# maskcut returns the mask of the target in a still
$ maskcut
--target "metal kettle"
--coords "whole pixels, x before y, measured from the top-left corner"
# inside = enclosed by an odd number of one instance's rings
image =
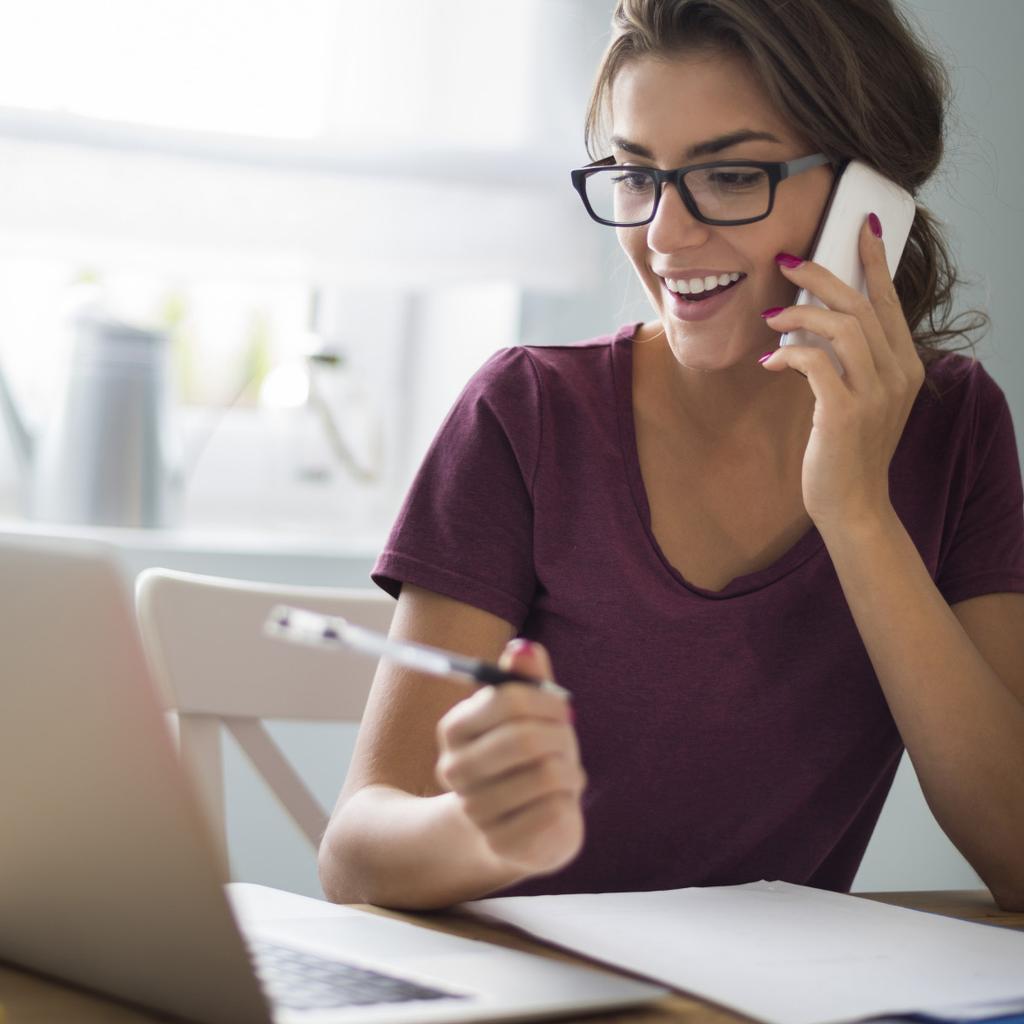
[[[179,522],[182,503],[183,479],[176,435],[173,429],[169,341],[164,332],[142,329],[89,311],[75,318],[73,350],[62,400],[46,428],[37,438],[28,427],[0,370],[0,411],[5,419],[21,473],[23,506],[27,516],[41,521],[127,527],[169,527]]]

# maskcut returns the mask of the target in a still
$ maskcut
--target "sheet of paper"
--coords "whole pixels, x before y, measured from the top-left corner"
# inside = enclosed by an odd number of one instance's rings
[[[507,923],[554,944],[671,985],[772,1024],[833,1024],[875,1016],[917,1012],[980,1018],[1024,1006],[1024,934],[781,882],[758,882],[744,885],[651,892],[493,898],[463,905],[466,912]]]

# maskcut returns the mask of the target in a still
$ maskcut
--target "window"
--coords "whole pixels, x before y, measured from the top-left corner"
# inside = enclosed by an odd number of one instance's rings
[[[599,241],[579,216],[565,173],[578,154],[579,122],[593,64],[573,57],[579,38],[600,44],[608,12],[597,10],[596,31],[580,34],[580,19],[595,17],[585,1],[397,0],[386,7],[347,0],[36,0],[0,8],[0,358],[13,388],[35,419],[45,419],[60,400],[60,380],[71,342],[65,313],[84,289],[94,289],[118,316],[168,329],[173,339],[178,397],[197,437],[217,422],[196,468],[197,483],[211,461],[228,474],[251,463],[230,445],[259,451],[280,410],[266,417],[258,402],[266,373],[299,362],[317,345],[347,348],[349,364],[386,425],[389,459],[377,518],[386,522],[414,467],[405,453],[421,451],[441,416],[439,395],[450,395],[490,350],[516,341],[523,289],[565,292],[591,287],[600,267]],[[298,475],[289,525],[333,485],[347,508],[345,472]],[[208,485],[223,494],[223,508],[204,490],[192,507],[209,518],[262,513],[257,501],[232,510],[230,494],[245,491],[220,475]],[[409,372],[411,344],[433,346],[433,353],[413,353],[423,367],[456,367],[462,381]],[[0,490],[14,478],[0,442]],[[576,76],[578,103],[565,103],[565,76]],[[463,334],[437,332],[440,310]]]
[[[537,0],[519,0],[513,5],[477,0],[391,0],[383,17],[379,5],[329,0],[150,0],[35,0],[30,4],[0,7],[0,103],[8,107],[192,131],[221,132],[279,139],[337,138],[345,143],[420,142],[432,147],[515,148],[526,139],[531,45],[538,13]]]

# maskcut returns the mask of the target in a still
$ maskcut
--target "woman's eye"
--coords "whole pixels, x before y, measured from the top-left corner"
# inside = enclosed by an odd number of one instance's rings
[[[651,187],[652,178],[646,174],[627,172],[613,176],[612,180],[613,184],[617,187],[633,193],[648,191]]]
[[[753,173],[717,172],[711,175],[711,183],[720,188],[732,190],[740,190],[758,187],[761,183],[764,174],[757,172]]]

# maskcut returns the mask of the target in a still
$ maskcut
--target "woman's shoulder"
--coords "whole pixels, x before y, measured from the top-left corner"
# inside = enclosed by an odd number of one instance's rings
[[[978,358],[956,352],[942,352],[928,358],[925,367],[925,382],[920,391],[917,402],[919,415],[944,421],[951,425],[956,422],[966,424],[1010,414],[1003,390]]]
[[[500,349],[491,356],[475,374],[471,385],[492,394],[519,392],[524,388],[546,390],[552,387],[567,386],[571,388],[585,387],[587,383],[604,383],[610,378],[614,348],[627,343],[635,331],[635,325],[627,325],[613,332],[567,343],[541,344],[521,344]]]
[[[565,365],[581,365],[598,360],[609,353],[618,345],[628,344],[635,335],[639,324],[625,324],[614,331],[585,339],[562,343],[528,344],[520,346],[535,359],[554,366]]]
[[[955,351],[935,353],[928,358],[925,365],[926,382],[923,392],[938,403],[945,399],[961,402],[979,397],[1002,395],[1002,390],[978,358]]]
[[[1003,390],[978,358],[955,352],[943,352],[929,358],[925,365],[926,376],[912,413],[909,433],[924,445],[932,446],[941,438],[944,449],[965,447],[969,449],[978,444],[987,444],[986,439],[1005,421],[1008,428],[1012,430],[1012,416]]]

